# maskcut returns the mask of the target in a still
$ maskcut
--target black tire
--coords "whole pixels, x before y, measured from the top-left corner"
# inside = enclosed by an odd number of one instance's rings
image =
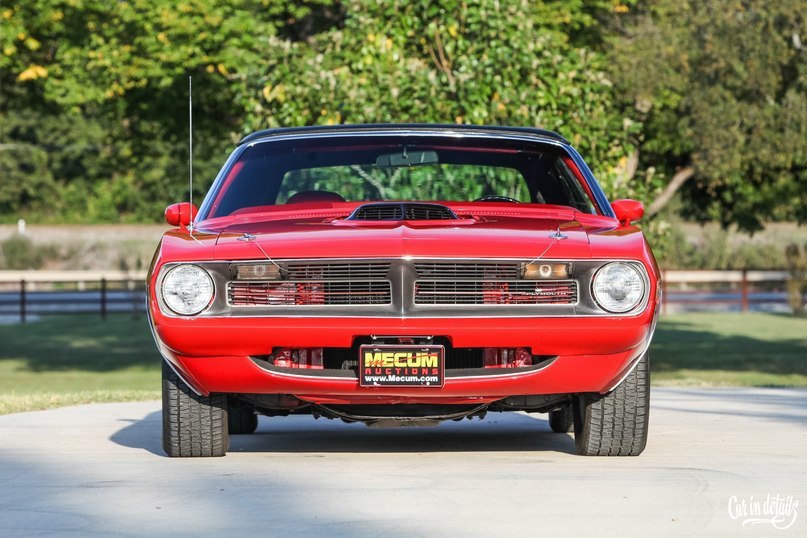
[[[646,445],[649,419],[649,399],[650,387],[649,354],[646,352],[634,369],[620,385],[608,395],[596,398],[585,395],[577,396],[574,401],[574,424],[576,448],[579,454],[590,456],[636,456],[642,453]]]
[[[199,396],[182,381],[171,368],[163,360],[162,377],[163,428],[163,449],[169,457],[219,457],[225,455],[229,447],[229,438],[227,428],[227,397],[222,394],[212,394],[207,397]]]
[[[231,435],[248,434],[254,433],[258,425],[258,418],[253,409],[235,402],[231,399],[229,403],[228,412],[228,430]]]
[[[558,433],[567,433],[573,430],[574,418],[573,412],[571,404],[567,404],[558,409],[549,411],[549,424],[553,432]]]

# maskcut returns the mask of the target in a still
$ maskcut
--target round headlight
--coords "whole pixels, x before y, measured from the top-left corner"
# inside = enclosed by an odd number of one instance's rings
[[[620,262],[614,262],[606,265],[599,269],[594,277],[592,287],[594,297],[599,306],[605,310],[614,313],[623,313],[634,309],[641,301],[645,293],[645,282],[641,273],[634,265]]]
[[[214,285],[211,277],[205,270],[195,265],[186,264],[177,266],[169,270],[163,279],[161,289],[163,302],[174,312],[181,315],[195,315],[205,309],[211,302],[214,292]]]

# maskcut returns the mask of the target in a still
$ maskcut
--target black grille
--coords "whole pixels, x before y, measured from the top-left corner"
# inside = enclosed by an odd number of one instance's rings
[[[412,204],[405,205],[405,214],[407,220],[451,220],[457,218],[449,208],[443,206],[422,204],[418,205]]]
[[[398,204],[374,204],[372,205],[365,205],[358,208],[349,218],[356,220],[402,220],[404,214],[402,205]]]
[[[436,204],[413,204],[409,203],[405,204],[391,203],[375,203],[359,206],[347,220],[455,220],[457,217],[450,208]]]
[[[484,368],[484,348],[453,348],[447,347],[445,356],[446,370],[455,369]]]
[[[389,282],[361,282],[336,281],[328,282],[296,282],[281,281],[277,282],[231,282],[228,286],[228,301],[233,306],[281,306],[382,305],[391,303],[391,290]]]
[[[496,262],[415,262],[415,267],[418,278],[433,280],[515,280],[519,279],[521,267],[520,263]]]
[[[561,305],[576,304],[578,295],[576,281],[515,281],[511,282],[493,281],[482,282],[474,281],[417,281],[415,285],[415,304],[426,305],[538,305],[557,304]]]

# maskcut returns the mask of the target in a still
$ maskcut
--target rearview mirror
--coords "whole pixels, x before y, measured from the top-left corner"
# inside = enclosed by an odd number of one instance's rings
[[[378,156],[376,163],[377,168],[386,168],[407,167],[421,165],[438,164],[439,160],[436,151],[407,151],[404,149],[401,153],[383,154]]]
[[[638,221],[644,216],[644,205],[638,201],[630,199],[620,199],[611,203],[611,206],[615,214],[617,219],[622,225],[626,226]]]
[[[165,219],[168,224],[172,226],[178,226],[184,230],[193,220],[195,218],[198,211],[196,206],[188,202],[183,202],[170,205],[165,209]]]

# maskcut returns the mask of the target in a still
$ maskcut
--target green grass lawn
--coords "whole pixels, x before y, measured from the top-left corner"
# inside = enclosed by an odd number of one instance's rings
[[[34,323],[0,326],[0,414],[92,402],[159,399],[160,359],[150,335],[145,317],[134,319],[128,315],[114,315],[103,321],[96,315],[64,317],[48,317]],[[807,386],[807,319],[776,315],[727,313],[723,314],[680,314],[661,318],[652,349],[652,375],[654,385],[719,386]]]
[[[659,385],[712,386],[744,386],[807,387],[807,319],[786,315],[751,313],[692,313],[665,316],[661,319],[651,348],[651,373],[653,384]]]
[[[160,358],[151,336],[145,316],[133,319],[131,315],[113,315],[104,320],[95,315],[77,315],[68,317],[45,317],[41,321],[18,325],[0,325],[0,414],[92,402],[155,399],[160,397]]]

